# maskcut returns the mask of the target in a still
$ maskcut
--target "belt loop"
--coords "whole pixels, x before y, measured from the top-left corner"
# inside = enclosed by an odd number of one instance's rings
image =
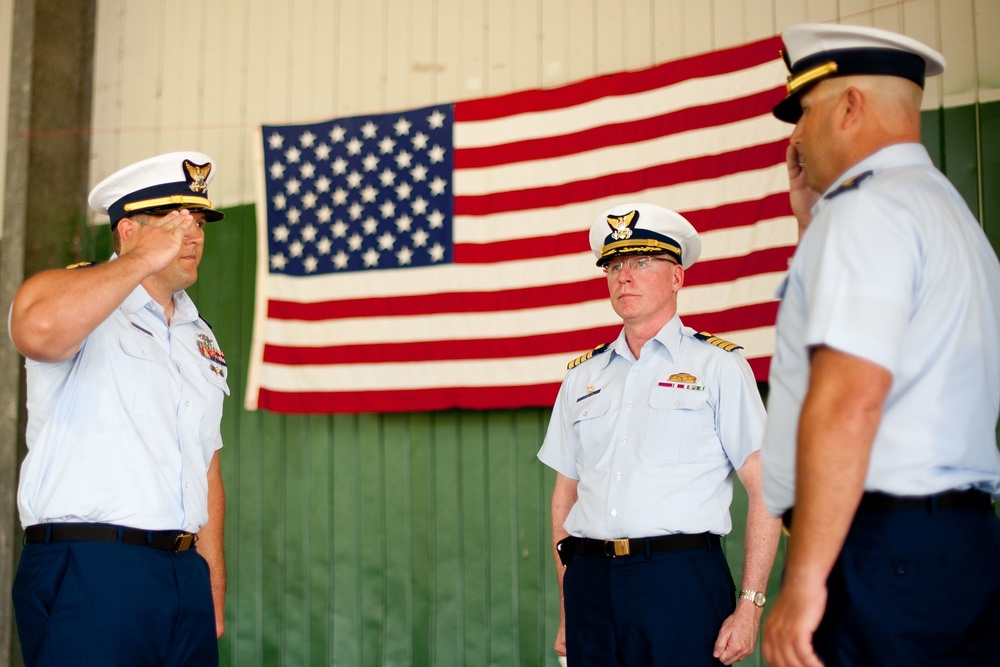
[[[938,496],[939,495],[935,494],[928,497],[927,508],[928,514],[935,514],[938,509]]]
[[[647,560],[651,558],[652,551],[651,550],[651,544],[652,540],[648,538],[644,539],[645,553],[645,557]]]
[[[116,529],[117,542],[122,544],[123,540],[123,529],[121,526],[117,526]]]

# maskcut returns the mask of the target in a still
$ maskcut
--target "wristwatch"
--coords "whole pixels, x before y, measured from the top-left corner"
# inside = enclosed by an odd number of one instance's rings
[[[763,607],[766,601],[765,593],[751,590],[741,590],[739,596],[741,598],[751,601],[756,607]]]

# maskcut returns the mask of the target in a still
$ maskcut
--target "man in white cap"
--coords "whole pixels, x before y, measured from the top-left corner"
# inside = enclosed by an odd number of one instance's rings
[[[787,154],[793,207],[803,233],[783,288],[770,381],[769,415],[763,452],[765,500],[771,513],[784,516],[790,535],[782,590],[764,629],[764,656],[773,667],[831,665],[996,665],[1000,620],[1000,526],[990,501],[1000,490],[1000,463],[995,430],[1000,402],[1000,263],[978,223],[955,188],[934,166],[920,142],[920,108],[924,78],[944,71],[943,56],[915,40],[883,30],[837,25],[798,25],[782,33],[790,73],[786,98],[773,109],[778,118],[795,124]]]
[[[211,329],[184,290],[195,282],[203,250],[205,222],[223,218],[207,197],[215,166],[206,154],[188,152],[163,155],[127,167],[98,184],[89,197],[91,208],[110,217],[116,254],[106,263],[43,272],[27,280],[16,293],[10,316],[10,336],[27,361],[27,453],[20,476],[17,502],[26,539],[12,593],[25,665],[73,665],[186,666],[218,664],[218,637],[222,635],[226,575],[223,548],[224,495],[219,459],[221,415],[228,389],[226,360]]]
[[[607,275],[611,305],[624,324],[618,339],[573,361],[560,390],[538,459],[558,472],[552,499],[552,533],[564,609],[555,648],[573,667],[731,664],[754,651],[780,524],[768,515],[761,496],[759,453],[765,414],[753,375],[738,346],[683,325],[677,314],[677,294],[684,282],[685,272],[699,257],[701,244],[695,229],[681,215],[650,203],[619,205],[599,215],[590,232],[591,247]],[[733,526],[730,515],[734,469],[749,494],[742,588],[738,596],[720,542]]]

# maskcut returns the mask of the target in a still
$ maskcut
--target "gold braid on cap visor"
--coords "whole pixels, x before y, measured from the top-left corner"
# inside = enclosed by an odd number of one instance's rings
[[[787,94],[790,96],[807,85],[817,80],[837,72],[838,68],[837,63],[831,61],[811,68],[795,76],[789,75],[787,86]]]
[[[159,208],[164,206],[191,205],[203,208],[213,208],[210,200],[204,197],[178,195],[138,201],[125,204],[123,208],[125,212],[130,212],[145,209]]]
[[[618,254],[631,253],[641,253],[652,249],[659,250],[674,254],[679,259],[681,254],[681,249],[677,246],[653,239],[629,239],[611,243],[604,246],[602,250],[602,259]]]

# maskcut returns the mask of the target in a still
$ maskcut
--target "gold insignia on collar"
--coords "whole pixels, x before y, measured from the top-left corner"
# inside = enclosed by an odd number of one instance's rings
[[[593,385],[586,385],[588,386],[584,389],[587,394],[591,394],[595,392],[595,386]]]
[[[207,192],[207,179],[212,168],[212,163],[207,163],[202,165],[198,165],[186,159],[183,162],[189,189],[193,192],[203,194]]]
[[[633,233],[633,228],[638,219],[639,213],[634,210],[622,216],[607,215],[607,222],[614,231],[611,235],[614,240],[622,240],[629,239]]]
[[[685,373],[676,373],[671,375],[667,380],[673,382],[686,383],[693,383],[697,382],[697,378],[691,374]]]

